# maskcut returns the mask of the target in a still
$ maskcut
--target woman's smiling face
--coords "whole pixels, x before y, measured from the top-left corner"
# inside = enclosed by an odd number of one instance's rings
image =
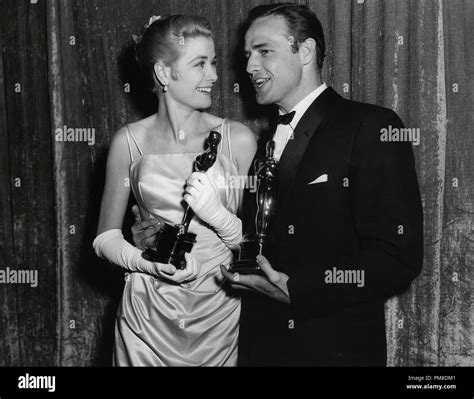
[[[182,44],[183,47],[180,51],[181,55],[173,64],[171,68],[171,76],[168,87],[168,95],[178,102],[188,106],[193,109],[202,109],[209,108],[212,103],[211,95],[213,86],[218,78],[216,72],[216,59],[214,43],[212,39],[200,36],[196,37],[183,39]]]

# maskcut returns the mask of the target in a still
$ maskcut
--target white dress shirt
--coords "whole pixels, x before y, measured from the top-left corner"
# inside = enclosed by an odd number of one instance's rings
[[[290,124],[287,125],[279,124],[273,137],[274,142],[275,141],[274,157],[278,162],[282,154],[298,123],[302,117],[309,107],[316,99],[327,87],[326,83],[324,83],[309,94],[294,107],[290,112],[295,111],[295,114]],[[280,110],[280,116],[282,113]]]

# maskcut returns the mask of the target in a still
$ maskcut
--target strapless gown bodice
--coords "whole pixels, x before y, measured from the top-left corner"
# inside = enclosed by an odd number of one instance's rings
[[[132,163],[130,172],[132,188],[143,218],[153,217],[175,226],[182,221],[185,203],[183,199],[183,194],[186,181],[192,172],[193,163],[199,153],[185,153],[181,154],[153,154],[145,155]],[[231,213],[236,213],[239,203],[239,191],[232,180],[238,173],[233,161],[223,154],[218,152],[216,162],[207,172],[216,189],[223,204]],[[228,254],[229,250],[211,228],[195,216],[191,221],[189,228],[190,232],[197,234],[196,243],[193,248],[192,255],[202,262],[208,261],[213,257],[219,257],[224,253]],[[201,269],[201,276],[208,271]]]
[[[138,365],[189,366],[193,365],[224,366],[235,366],[237,361],[238,325],[240,314],[240,300],[221,287],[223,277],[218,266],[229,264],[232,259],[232,253],[211,227],[194,215],[188,230],[198,235],[191,253],[201,264],[200,273],[194,281],[182,284],[173,284],[144,273],[132,273],[127,276],[122,300],[118,311],[114,360],[115,365]],[[145,154],[130,164],[130,184],[143,218],[153,217],[173,225],[181,223],[184,212],[183,194],[186,181],[192,172],[193,163],[198,153],[176,154]],[[236,166],[232,160],[222,153],[218,153],[216,162],[207,172],[214,184],[222,203],[229,211],[236,213],[241,197],[241,190],[232,183],[238,174]]]

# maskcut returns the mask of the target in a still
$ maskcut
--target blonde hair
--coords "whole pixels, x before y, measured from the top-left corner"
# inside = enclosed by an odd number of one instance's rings
[[[153,91],[158,90],[159,84],[154,73],[154,66],[158,61],[162,61],[166,66],[171,66],[181,55],[180,50],[183,46],[186,38],[203,37],[212,39],[212,34],[210,24],[205,18],[193,15],[174,14],[157,18],[149,25],[147,24],[143,27],[136,45],[136,58],[141,68],[153,84]]]

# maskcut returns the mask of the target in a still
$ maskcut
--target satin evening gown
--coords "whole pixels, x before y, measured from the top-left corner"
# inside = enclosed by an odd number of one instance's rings
[[[144,273],[134,272],[126,275],[124,289],[116,320],[115,332],[114,365],[119,366],[235,366],[237,362],[237,352],[240,310],[240,299],[231,295],[219,285],[223,279],[219,266],[229,264],[232,258],[232,252],[221,240],[214,230],[194,216],[188,231],[198,234],[191,254],[201,262],[202,268],[197,278],[189,283],[176,285]],[[132,132],[127,125],[127,137],[131,156],[130,183],[143,218],[151,216],[173,225],[181,222],[183,215],[183,193],[186,180],[192,172],[192,165],[198,153],[156,154],[143,154]],[[239,176],[233,160],[230,145],[228,121],[224,120],[220,130],[222,137],[217,158],[213,167],[207,172],[218,189],[221,201],[229,211],[236,213],[240,200],[241,190],[226,182],[232,176]],[[141,157],[133,159],[132,142],[136,145]],[[229,156],[222,153],[223,144],[229,146]]]

